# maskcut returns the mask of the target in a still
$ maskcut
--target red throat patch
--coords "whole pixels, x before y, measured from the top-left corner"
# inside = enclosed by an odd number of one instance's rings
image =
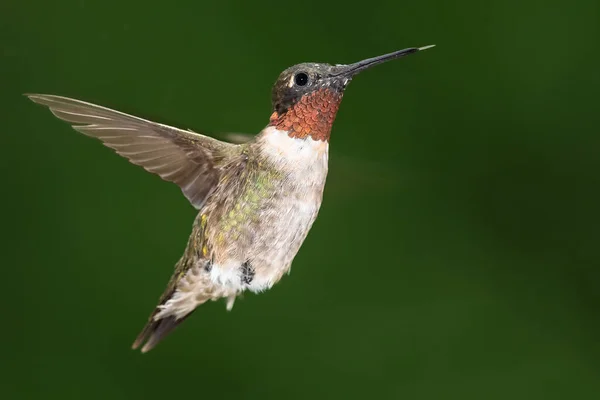
[[[270,126],[275,126],[278,130],[289,131],[288,136],[296,138],[304,138],[309,136],[314,140],[325,141],[329,141],[332,126],[334,121],[342,99],[343,94],[328,88],[324,88],[304,95],[301,99],[282,114],[275,112],[270,117]]]

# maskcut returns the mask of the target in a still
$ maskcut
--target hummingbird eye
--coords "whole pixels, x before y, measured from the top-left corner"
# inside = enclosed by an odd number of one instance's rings
[[[294,80],[297,86],[305,86],[308,82],[309,79],[307,74],[303,72],[299,72],[301,73],[296,74]]]

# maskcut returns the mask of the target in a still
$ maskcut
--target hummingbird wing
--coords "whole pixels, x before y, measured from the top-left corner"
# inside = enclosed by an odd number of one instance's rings
[[[214,164],[236,145],[219,141],[207,136],[150,121],[86,102],[56,95],[26,94],[32,101],[47,106],[54,115],[63,120],[72,123],[74,129],[84,134],[101,140],[105,146],[111,148],[134,164],[138,165],[168,181],[178,184],[186,197],[195,208],[200,209],[211,188],[218,182],[218,170]]]

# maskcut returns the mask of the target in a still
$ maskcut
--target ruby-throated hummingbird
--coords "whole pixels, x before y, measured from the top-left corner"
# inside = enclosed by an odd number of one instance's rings
[[[27,94],[32,101],[47,106],[55,116],[73,124],[76,130],[98,139],[133,163],[178,185],[186,197],[199,212],[186,248],[163,295],[132,347],[145,352],[151,349],[202,304],[209,300],[226,299],[226,307],[230,311],[237,296],[246,290],[260,292],[270,288],[286,273],[317,216],[321,203],[328,167],[328,153],[330,132],[345,89],[356,74],[375,65],[432,47],[410,48],[346,65],[304,63],[293,66],[282,72],[272,90],[272,113],[267,127],[246,143],[226,143],[207,136],[142,119],[90,103],[54,95]]]

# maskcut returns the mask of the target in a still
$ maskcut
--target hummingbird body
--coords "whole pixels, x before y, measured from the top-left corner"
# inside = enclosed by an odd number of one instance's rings
[[[244,146],[237,155],[223,161],[223,175],[219,184],[201,209],[194,223],[191,237],[180,263],[184,277],[175,276],[175,282],[185,285],[184,290],[175,290],[174,295],[161,306],[160,316],[174,315],[180,318],[192,311],[196,306],[210,299],[229,298],[228,309],[232,307],[235,296],[244,291],[260,292],[274,285],[289,268],[316,217],[321,204],[327,170],[328,144],[309,139],[290,138],[286,132],[268,126],[259,136],[256,142]]]
[[[279,77],[272,91],[273,110],[268,126],[247,143],[239,144],[226,143],[200,134],[156,123],[96,105],[60,96],[31,94],[29,99],[47,106],[57,117],[74,124],[75,129],[89,136],[97,138],[133,163],[178,185],[190,202],[198,211],[186,249],[178,262],[168,285],[146,325],[133,344],[134,349],[142,345],[142,353],[150,350],[199,306],[209,300],[226,299],[227,309],[231,311],[236,297],[247,289],[256,293],[271,288],[288,271],[320,210],[328,168],[328,156],[330,132],[346,86],[355,74],[371,66],[428,48],[407,49],[348,65],[305,63],[288,68]]]

